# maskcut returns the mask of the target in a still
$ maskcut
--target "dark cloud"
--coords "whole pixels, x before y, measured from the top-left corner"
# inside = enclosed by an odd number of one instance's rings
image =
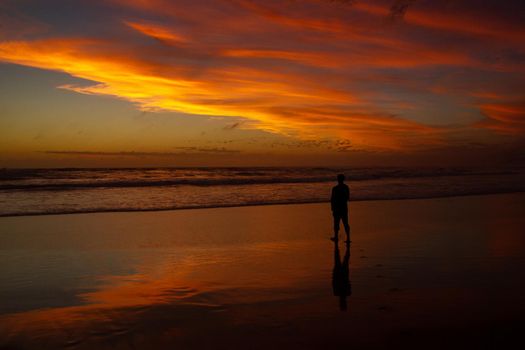
[[[352,150],[353,148],[351,141],[347,139],[343,139],[335,142],[334,145],[337,152],[346,152]]]
[[[356,0],[328,0],[327,2],[333,3],[337,3],[342,4],[350,5],[356,2]]]
[[[176,149],[180,149],[188,152],[207,153],[238,153],[241,151],[237,150],[227,149],[223,147],[200,147],[186,146],[182,146],[180,147],[175,147]]]
[[[417,0],[396,0],[392,6],[390,8],[390,18],[394,20],[403,19],[409,7],[413,5]]]
[[[222,129],[227,130],[232,130],[238,128],[241,124],[241,122],[235,122],[235,123],[228,125],[227,125]]]
[[[14,3],[0,2],[0,40],[11,40],[20,38],[36,36],[36,35],[50,31],[50,26],[32,17],[25,14],[16,8]]]
[[[72,151],[62,150],[54,151],[56,150],[43,151],[42,153],[57,155],[87,156],[114,156],[137,157],[171,157],[192,154],[225,154],[238,153],[241,151],[222,148],[210,148],[188,147],[177,147],[175,148],[183,150],[183,152],[152,152],[130,151],[111,152],[99,151]]]

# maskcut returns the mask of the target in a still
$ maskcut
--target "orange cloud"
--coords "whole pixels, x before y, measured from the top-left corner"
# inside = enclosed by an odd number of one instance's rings
[[[392,116],[384,117],[380,111],[375,111],[357,96],[351,93],[325,87],[298,75],[273,73],[262,70],[244,68],[208,69],[205,79],[197,79],[180,74],[161,75],[154,72],[165,68],[120,55],[96,54],[112,44],[100,41],[82,40],[45,40],[32,42],[5,42],[0,44],[0,60],[39,68],[63,71],[74,76],[98,83],[86,86],[62,85],[61,88],[85,94],[108,95],[132,101],[144,110],[164,110],[211,116],[239,116],[249,119],[252,123],[243,124],[243,128],[257,128],[273,132],[309,138],[318,136],[327,137],[332,136],[350,138],[357,148],[379,148],[398,149],[409,144],[401,140],[409,134],[420,134],[433,128]],[[268,53],[245,51],[225,52],[225,56],[267,56]],[[277,58],[294,59],[293,53],[270,52],[269,56]],[[298,57],[298,59],[313,59],[312,63],[321,58],[314,56]],[[429,143],[427,138],[420,137],[421,144]],[[440,133],[431,133],[435,138]]]
[[[287,124],[293,129],[293,120],[280,120],[279,114],[266,112],[262,106],[285,104],[302,104],[306,100],[314,104],[351,102],[356,100],[352,95],[335,92],[331,95],[329,89],[317,89],[311,86],[294,84],[294,78],[278,80],[273,78],[272,74],[242,69],[210,72],[209,79],[200,80],[179,76],[159,76],[151,72],[155,67],[117,55],[113,57],[92,52],[92,46],[98,45],[101,51],[112,44],[87,40],[46,40],[33,42],[5,42],[0,44],[0,60],[46,69],[64,71],[74,76],[99,83],[87,86],[62,85],[62,88],[82,93],[108,95],[126,99],[136,103],[144,110],[168,110],[194,114],[201,114],[215,116],[242,116],[257,122],[259,127],[278,132],[284,131],[278,124]],[[252,101],[247,105],[243,100]]]
[[[520,106],[504,104],[485,104],[480,106],[481,110],[492,118],[499,121],[506,123],[525,123],[525,106]]]
[[[507,102],[491,103],[487,103],[480,105],[480,110],[487,118],[476,124],[476,126],[494,131],[498,133],[512,135],[523,135],[525,132],[525,105],[506,101]]]
[[[476,64],[470,59],[461,53],[445,52],[432,50],[425,48],[412,48],[410,56],[406,54],[406,50],[392,49],[387,56],[384,51],[376,49],[370,49],[366,52],[354,53],[337,52],[317,53],[277,50],[230,49],[222,52],[223,55],[229,57],[237,57],[267,59],[277,59],[293,61],[318,67],[341,68],[345,67],[350,68],[358,65],[362,67],[393,67],[402,68],[437,65],[461,65]]]
[[[162,26],[157,25],[153,23],[149,23],[143,22],[141,23],[137,22],[125,21],[124,23],[135,30],[147,36],[163,41],[178,43],[185,43],[189,40],[182,35],[174,32]]]

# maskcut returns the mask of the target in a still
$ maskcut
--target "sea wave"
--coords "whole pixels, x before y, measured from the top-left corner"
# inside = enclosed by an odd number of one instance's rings
[[[335,174],[342,172],[347,175],[352,201],[413,199],[502,193],[525,192],[525,172],[520,169],[480,169],[452,168],[430,169],[375,168],[348,169],[340,168],[212,168],[168,168],[164,169],[60,169],[2,170],[0,178],[0,216],[44,215],[105,212],[150,211],[283,204],[315,203],[328,201]]]
[[[264,168],[256,170],[248,170],[236,168],[153,168],[149,169],[0,169],[0,190],[37,191],[45,190],[53,191],[100,188],[158,187],[173,186],[221,186],[305,183],[334,182],[334,174],[345,173],[347,181],[361,181],[403,178],[415,178],[474,175],[498,175],[519,174],[517,170],[475,170],[464,168],[425,168],[421,169],[393,168],[295,168],[288,169],[280,168]]]

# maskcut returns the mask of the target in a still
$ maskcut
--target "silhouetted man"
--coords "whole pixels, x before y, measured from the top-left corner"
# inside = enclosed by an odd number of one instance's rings
[[[339,297],[339,306],[341,311],[347,311],[347,297],[351,295],[352,291],[349,273],[349,265],[350,255],[349,244],[346,244],[346,249],[343,261],[340,260],[340,256],[339,247],[336,241],[335,243],[334,258],[334,266],[332,274],[332,279],[333,295]]]
[[[350,229],[348,221],[348,208],[347,203],[349,200],[349,193],[350,195],[349,187],[344,183],[345,177],[342,173],[337,176],[338,185],[334,186],[332,190],[331,199],[331,208],[333,216],[334,222],[334,236],[331,240],[338,240],[339,226],[340,221],[342,221],[344,226],[347,238],[346,242],[350,243]]]

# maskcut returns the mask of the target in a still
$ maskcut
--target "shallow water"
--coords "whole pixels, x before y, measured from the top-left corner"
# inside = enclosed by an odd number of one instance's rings
[[[0,348],[34,349],[49,348],[101,349],[202,348],[226,348],[239,347],[262,348],[347,346],[362,347],[420,347],[423,340],[427,348],[485,345],[507,341],[523,330],[520,321],[525,308],[525,283],[521,277],[525,264],[524,210],[525,195],[516,194],[419,200],[355,202],[350,205],[352,233],[349,262],[350,295],[334,296],[333,281],[335,246],[328,238],[331,224],[327,204],[230,208],[146,213],[110,213],[57,216],[0,218]],[[346,251],[345,244],[339,242],[339,258],[343,259]]]

